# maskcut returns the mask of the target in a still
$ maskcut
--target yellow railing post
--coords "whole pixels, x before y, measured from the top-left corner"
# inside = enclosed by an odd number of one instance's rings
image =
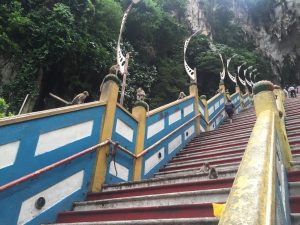
[[[140,154],[144,149],[144,144],[146,125],[146,121],[147,107],[148,107],[146,103],[142,101],[137,101],[139,102],[136,102],[132,111],[133,116],[137,119],[138,123],[135,152],[136,155]],[[143,157],[138,157],[140,158],[135,159],[134,166],[133,181],[137,181],[141,180],[142,170]]]
[[[119,86],[119,79],[114,74],[108,74],[105,78],[100,98],[100,101],[106,102],[106,107],[104,115],[101,129],[100,142],[104,141],[107,139],[111,139],[113,130],[114,120],[117,103],[118,94]],[[107,155],[109,151],[109,145],[106,145],[97,151],[97,154],[94,167],[94,171],[92,180],[91,191],[94,192],[99,192],[104,184],[105,180],[107,165]]]
[[[194,96],[194,104],[195,116],[199,116],[196,119],[196,135],[199,135],[201,130],[200,129],[200,118],[199,103],[198,88],[196,83],[191,83],[190,87],[189,88],[189,92],[191,96]]]

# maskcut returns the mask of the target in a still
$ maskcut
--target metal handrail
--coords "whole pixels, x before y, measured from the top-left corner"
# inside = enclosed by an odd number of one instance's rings
[[[165,136],[155,143],[147,148],[142,152],[135,157],[139,158],[151,150],[158,145],[171,136],[185,126],[193,121],[201,115],[199,114],[198,114],[174,130],[167,135]]]
[[[102,147],[112,142],[110,140],[106,140],[102,142],[85,150],[75,154],[71,156],[52,164],[22,177],[6,184],[1,186],[0,187],[0,191],[3,191],[15,186],[28,180],[39,175],[44,173],[57,167],[64,164],[69,162],[86,154],[96,150],[97,148]]]
[[[210,120],[209,120],[208,124],[210,125],[212,121],[214,121],[217,116],[218,116],[223,112],[224,108],[223,106],[222,110],[221,110]]]

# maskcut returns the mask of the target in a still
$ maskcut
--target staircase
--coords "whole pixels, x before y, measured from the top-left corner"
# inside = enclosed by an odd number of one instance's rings
[[[226,122],[217,130],[209,132],[203,133],[192,141],[175,157],[151,179],[137,182],[123,183],[112,185],[105,185],[101,193],[89,194],[85,202],[75,202],[73,206],[73,211],[60,213],[57,220],[58,223],[71,223],[80,224],[80,222],[90,222],[86,224],[118,225],[123,224],[183,224],[187,225],[198,224],[202,224],[209,225],[218,223],[218,219],[214,217],[212,203],[225,203],[227,198],[244,151],[246,146],[256,119],[253,107],[252,108],[238,115],[234,120],[233,125]],[[202,172],[200,169],[205,162],[217,169],[218,173],[218,179],[208,179],[208,172]]]
[[[286,126],[288,138],[291,147],[293,158],[293,170],[289,173],[288,177],[290,192],[290,203],[292,215],[292,224],[296,225],[300,225],[300,97],[296,98],[289,98],[286,103],[285,108],[287,116],[286,122]]]
[[[217,130],[203,133],[192,141],[151,179],[137,182],[121,183],[113,185],[105,185],[101,193],[93,193],[88,195],[85,202],[74,202],[73,211],[60,213],[56,222],[61,224],[110,225],[134,224],[153,225],[157,224],[182,225],[209,225],[218,224],[218,218],[214,217],[212,203],[225,203],[228,196],[253,127],[256,119],[253,107],[237,115],[232,125],[226,122]],[[300,224],[300,118],[299,111],[300,99],[287,101],[287,130],[293,152],[296,167],[288,174],[291,196],[290,198],[293,224]],[[205,162],[218,171],[218,179],[209,179],[208,172],[202,172],[201,168]]]

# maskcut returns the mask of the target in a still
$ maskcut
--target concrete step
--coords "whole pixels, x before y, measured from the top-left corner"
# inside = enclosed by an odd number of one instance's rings
[[[184,158],[184,159],[180,161],[176,160],[171,160],[165,167],[165,168],[170,167],[176,166],[189,165],[195,163],[202,163],[206,162],[210,164],[211,165],[209,162],[210,162],[218,160],[227,160],[236,158],[240,158],[243,156],[244,152],[240,152],[242,153],[225,154],[220,156],[209,156],[198,159],[194,159]]]
[[[300,225],[300,213],[292,213],[291,216],[291,224],[294,225]]]
[[[203,153],[208,151],[215,150],[219,149],[221,151],[229,148],[234,149],[239,148],[242,146],[246,146],[248,142],[249,138],[244,138],[244,139],[236,141],[227,142],[211,145],[201,146],[195,147],[197,146],[191,147],[187,147],[181,152],[178,154],[187,154],[200,152]]]
[[[86,222],[109,221],[139,220],[160,219],[190,218],[209,217],[213,217],[213,208],[211,203],[204,203],[200,204],[195,204],[179,205],[165,206],[147,207],[131,208],[113,209],[109,209],[86,211],[79,211],[60,213],[58,216],[58,223]]]
[[[289,182],[289,192],[290,196],[300,196],[300,182]]]
[[[116,221],[112,221],[104,222],[106,221],[98,222],[92,222],[72,223],[66,223],[54,224],[57,225],[201,225],[217,225],[219,220],[219,219],[212,217],[204,217],[202,218],[187,218],[167,219],[157,219],[137,220],[128,220],[130,221],[124,220]],[[50,225],[55,225],[53,224],[47,224]]]
[[[160,171],[155,174],[155,177],[159,178],[164,177],[175,177],[179,175],[184,175],[196,173],[201,173],[204,180],[210,179],[208,177],[208,173],[206,173],[200,172],[200,169],[198,168],[189,168],[187,169],[182,169],[167,171]],[[235,176],[237,169],[240,163],[240,162],[236,163],[229,163],[217,165],[216,168],[219,175],[219,178],[226,178],[230,177]]]
[[[211,140],[221,138],[232,137],[234,135],[238,135],[249,134],[251,133],[253,128],[251,127],[247,128],[249,129],[236,130],[229,133],[227,132],[222,133],[218,134],[210,135],[205,135],[205,133],[201,133],[198,137],[194,137],[196,138],[192,141],[198,141]]]
[[[215,144],[237,142],[237,140],[245,139],[249,139],[251,132],[249,133],[244,134],[229,136],[231,137],[221,137],[217,139],[207,140],[195,140],[189,143],[185,148],[185,149],[188,148],[202,146],[213,145]]]
[[[234,178],[228,178],[224,179],[208,180],[192,181],[172,184],[168,184],[152,185],[141,187],[137,185],[133,186],[133,185],[129,188],[118,189],[118,187],[110,191],[105,191],[98,193],[89,193],[87,197],[87,201],[102,200],[107,199],[120,198],[138,196],[152,195],[157,194],[170,193],[183,192],[201,190],[216,189],[227,188],[231,188]]]
[[[175,162],[183,162],[186,160],[196,160],[200,159],[213,158],[223,156],[239,154],[243,154],[245,149],[245,147],[241,147],[232,150],[232,148],[230,148],[226,150],[212,150],[207,152],[203,152],[187,154],[181,154],[174,157],[171,161],[172,163]]]
[[[212,160],[201,160],[197,162],[193,163],[181,163],[177,165],[172,165],[168,164],[163,168],[159,170],[162,172],[178,170],[194,168],[198,168],[200,169],[203,165],[203,164],[207,162],[211,166],[218,167],[222,166],[223,167],[229,164],[234,163],[240,163],[240,162],[242,159],[242,155],[238,156],[229,158]]]
[[[118,198],[101,200],[88,201],[78,202],[73,203],[73,211],[86,211],[104,209],[111,209],[130,208],[145,207],[166,206],[186,204],[214,203],[215,202],[226,202],[228,196],[231,188],[220,188],[222,189],[199,190],[195,191],[181,192],[171,193],[139,196]]]

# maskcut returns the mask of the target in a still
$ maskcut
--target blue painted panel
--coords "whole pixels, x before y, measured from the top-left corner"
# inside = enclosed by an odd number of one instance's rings
[[[98,143],[100,135],[100,130],[103,114],[105,107],[101,106],[92,108],[51,116],[10,125],[0,127],[0,145],[2,145],[20,140],[20,144],[16,159],[14,164],[0,170],[0,185],[2,185],[28,174],[39,169],[52,164],[58,161],[75,154]],[[39,136],[42,134],[82,123],[88,121],[93,121],[93,125],[91,135],[82,139],[73,142],[49,152],[35,156],[35,152]]]
[[[177,105],[171,107],[165,110],[155,114],[147,118],[146,123],[146,128],[145,141],[144,148],[146,148],[150,146],[171,132],[175,129],[189,120],[195,116],[194,103],[194,98],[191,98]],[[164,129],[159,132],[153,136],[147,139],[148,127],[156,122],[160,121],[161,120],[165,121],[164,122]],[[170,115],[181,110],[181,119],[169,125],[169,115]],[[192,104],[193,104],[193,111],[189,114],[184,117],[184,108]]]
[[[195,137],[196,122],[192,120],[192,122],[172,135],[172,136],[158,145],[150,151],[144,155],[143,160],[142,175],[142,179],[147,179],[152,177],[169,161],[189,142]],[[179,145],[169,154],[169,143],[179,136],[180,134],[181,138],[181,144]],[[145,174],[146,161],[151,157],[155,157],[153,158],[156,159],[156,164],[154,161],[153,165],[153,168]],[[164,157],[161,159],[158,158],[158,153],[163,147],[164,149]],[[191,129],[191,127],[194,127],[194,133],[186,134],[187,130]],[[187,138],[187,135],[191,135],[189,136]]]
[[[116,113],[115,115],[113,132],[112,136],[112,140],[118,142],[119,144],[127,149],[133,153],[135,152],[136,140],[138,124],[138,122],[125,112],[119,107],[117,107]],[[132,180],[134,159],[132,157],[125,153],[119,150],[116,155],[115,160],[111,157],[108,157],[108,165],[105,184],[109,184],[127,181],[131,181]],[[130,129],[132,129],[132,141],[129,140],[116,131],[117,123],[118,120],[125,124]],[[121,171],[118,171],[117,165],[113,162],[115,162],[125,167],[128,171],[128,180],[121,179],[120,176]],[[116,176],[110,173],[110,165],[111,161],[113,164],[113,171]]]
[[[213,113],[209,115],[209,121],[217,115],[220,111],[224,109],[225,104],[224,100],[222,104],[218,104],[220,105],[216,108],[214,108],[214,112]],[[209,107],[214,107],[216,103],[222,101],[220,100],[224,99],[224,97],[221,93],[218,97],[211,102],[209,103],[208,108],[209,109],[211,108]]]
[[[81,187],[67,197],[56,202],[53,206],[48,208],[48,202],[51,196],[56,196],[60,191],[64,191],[64,189],[56,190],[56,193],[52,193],[46,196],[44,195],[38,195],[38,197],[43,197],[47,200],[45,206],[40,210],[41,214],[25,223],[27,225],[31,225],[51,223],[56,221],[57,214],[66,210],[71,210],[73,201],[80,201],[84,200],[89,189],[89,188],[94,166],[95,151],[74,160],[64,165],[62,165],[56,168],[11,188],[7,190],[0,192],[0,205],[2,206],[0,212],[0,224],[6,225],[13,224],[17,224],[21,210],[22,203],[26,200],[38,194],[56,184],[83,170],[84,172],[83,181]],[[31,212],[25,210],[25,214],[30,214]],[[28,205],[34,207],[34,203],[36,199],[34,199],[32,205]]]

